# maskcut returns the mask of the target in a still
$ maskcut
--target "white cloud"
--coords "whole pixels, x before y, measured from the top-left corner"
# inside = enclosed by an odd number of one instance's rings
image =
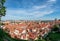
[[[36,19],[40,17],[41,17],[45,16],[43,15],[52,14],[54,11],[55,10],[50,7],[54,5],[53,4],[57,1],[55,0],[48,0],[47,3],[46,3],[42,5],[37,6],[35,5],[31,7],[33,8],[29,9],[19,9],[13,10],[7,9],[7,14],[4,18],[8,19],[7,18],[8,16],[11,20],[11,17],[13,19],[17,18],[16,19]],[[19,17],[20,17],[21,18],[19,18]]]
[[[48,6],[44,5],[41,5],[43,6],[33,6],[33,9],[39,10],[38,9],[46,8]]]
[[[48,0],[51,2],[56,2],[56,0]]]
[[[39,10],[30,12],[26,10],[7,10],[7,13],[5,17],[3,18],[6,19],[36,19],[40,17],[43,17],[45,15],[50,14],[54,12],[55,11],[51,10],[39,11],[37,11]]]
[[[45,15],[50,14],[54,12],[52,9],[51,11],[47,11],[41,12],[37,11],[39,12],[33,12],[35,13],[35,17],[41,17]]]

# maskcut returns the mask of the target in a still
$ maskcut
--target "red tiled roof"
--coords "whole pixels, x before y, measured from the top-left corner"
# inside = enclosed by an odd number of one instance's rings
[[[28,23],[19,23],[18,25],[17,23],[13,23],[14,24],[10,23],[10,24],[6,24],[4,25],[5,29],[9,29],[9,31],[11,31],[9,32],[12,38],[13,37],[14,38],[15,37],[15,38],[21,38],[19,36],[23,36],[24,39],[26,38],[26,35],[25,34],[22,34],[23,30],[26,30],[29,29],[29,31],[26,31],[27,33],[26,34],[29,34],[29,37],[28,38],[32,38],[32,39],[35,39],[37,37],[36,34],[38,35],[37,33],[38,31],[38,30],[40,35],[43,35],[45,32],[48,32],[48,29],[50,29],[53,26],[51,25],[52,23],[40,23],[40,24],[38,24],[34,22],[28,22]],[[16,35],[13,33],[15,30],[18,30],[20,34],[21,33],[21,35]],[[35,32],[36,34],[33,33],[33,31],[31,32],[30,30],[36,29],[37,31]],[[45,30],[45,28],[49,28]],[[10,33],[10,32],[12,32],[13,34]],[[41,29],[44,28],[44,30]],[[41,32],[39,30],[42,30]],[[30,31],[30,32],[29,32]]]

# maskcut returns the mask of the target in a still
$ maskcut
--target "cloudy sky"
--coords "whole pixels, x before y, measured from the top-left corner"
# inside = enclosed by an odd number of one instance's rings
[[[6,16],[2,17],[2,20],[49,20],[57,18],[60,19],[60,0],[6,0],[5,5],[6,8],[7,6],[6,11]]]

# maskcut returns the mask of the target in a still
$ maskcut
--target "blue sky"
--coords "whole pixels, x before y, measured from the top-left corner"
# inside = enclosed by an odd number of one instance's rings
[[[2,20],[47,20],[56,19],[54,18],[60,19],[60,7],[59,3],[60,5],[60,0],[6,0],[5,5],[6,8],[7,6],[6,11],[6,16],[4,16],[3,15]]]

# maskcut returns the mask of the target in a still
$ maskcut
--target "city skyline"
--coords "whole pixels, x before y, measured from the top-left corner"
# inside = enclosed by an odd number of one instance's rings
[[[59,3],[60,5],[60,0],[6,0],[5,5],[6,8],[7,6],[6,11],[6,16],[4,16],[3,15],[2,20],[41,20],[39,19],[44,20],[51,20],[56,19],[54,18],[60,19],[60,8]]]

